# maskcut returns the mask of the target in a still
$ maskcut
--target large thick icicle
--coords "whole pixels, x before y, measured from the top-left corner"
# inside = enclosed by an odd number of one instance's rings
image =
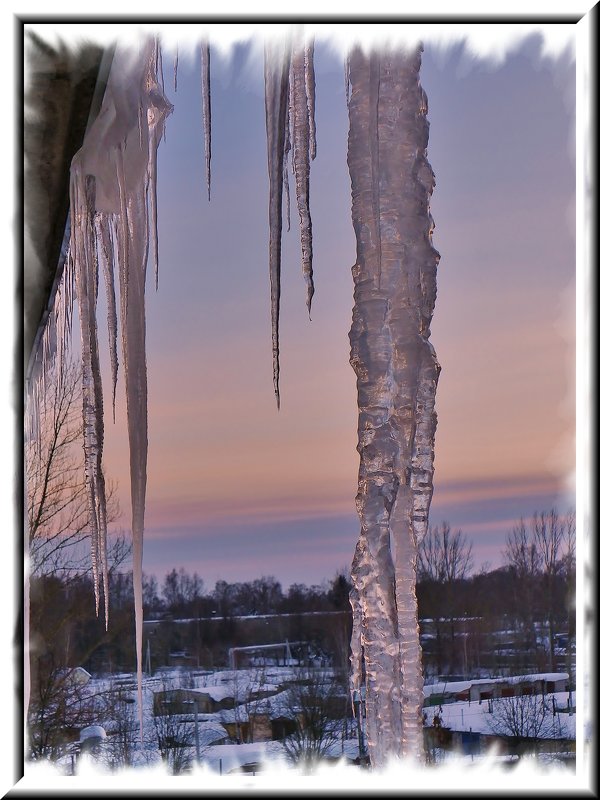
[[[79,168],[79,156],[74,157],[71,174],[71,251],[75,270],[82,348],[83,426],[85,475],[88,498],[92,566],[96,607],[96,615],[99,611],[101,582],[104,594],[105,622],[108,627],[108,569],[106,555],[106,503],[102,462],[104,431],[102,385],[100,368],[96,318],[98,267],[94,221],[96,201],[96,178]]]
[[[109,325],[114,380],[116,373],[116,360],[112,339],[116,337],[116,311],[114,307],[113,248],[117,248],[119,273],[121,330],[130,456],[135,619],[140,735],[143,742],[141,677],[142,659],[142,564],[147,454],[147,387],[145,341],[145,288],[149,241],[153,239],[155,260],[157,265],[156,208],[156,150],[163,135],[165,119],[172,109],[159,83],[160,51],[156,42],[148,42],[136,53],[116,50],[100,113],[88,132],[82,147],[73,160],[71,171],[71,250],[76,271],[84,352],[84,405],[85,422],[89,444],[87,448],[94,457],[86,460],[86,475],[97,513],[98,522],[92,549],[96,572],[101,568],[106,575],[106,517],[101,459],[102,439],[102,399],[95,336],[95,292],[99,252],[107,282]]]
[[[310,317],[312,299],[314,292],[312,261],[312,223],[310,214],[309,195],[310,157],[313,153],[314,143],[314,71],[312,67],[312,49],[299,47],[294,49],[291,60],[290,77],[290,114],[293,169],[295,177],[297,202],[300,222],[300,232],[303,274],[307,285],[307,306]],[[312,113],[307,88],[311,85],[312,105]],[[308,79],[309,72],[313,78]]]
[[[205,165],[208,197],[210,201],[211,189],[211,102],[210,79],[210,47],[208,41],[204,40],[201,45],[201,63],[202,85],[202,101],[204,133]]]
[[[265,46],[264,68],[268,171],[269,179],[269,268],[271,287],[271,313],[272,335],[273,375],[275,393],[278,409],[280,405],[279,382],[279,320],[280,298],[282,207],[283,171],[286,119],[288,111],[288,97],[290,57],[287,45],[269,41]]]
[[[357,376],[359,415],[357,448],[360,456],[357,508],[361,522],[361,535],[352,569],[357,594],[366,670],[368,740],[372,763],[380,767],[390,755],[422,757],[422,678],[415,589],[417,537],[426,527],[432,488],[435,417],[433,407],[439,367],[428,337],[435,296],[436,269],[439,258],[431,243],[431,220],[428,207],[434,179],[426,157],[428,134],[425,97],[419,83],[420,51],[371,53],[368,57],[358,48],[349,57],[349,79],[353,87],[349,105],[348,162],[352,187],[352,213],[357,242],[357,262],[353,269],[355,301],[350,339],[352,364]]]

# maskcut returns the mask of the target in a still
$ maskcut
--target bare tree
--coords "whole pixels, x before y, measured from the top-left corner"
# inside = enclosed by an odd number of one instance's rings
[[[548,511],[535,512],[529,521],[521,520],[507,536],[504,559],[513,572],[515,580],[515,602],[517,613],[525,628],[525,645],[531,648],[536,645],[535,621],[544,622],[547,631],[550,670],[556,669],[555,642],[558,620],[568,616],[568,610],[560,601],[559,583],[566,578],[570,590],[574,590],[575,528],[575,518],[572,511],[563,516],[554,507]]]
[[[103,696],[102,716],[106,721],[106,729],[108,736],[103,749],[103,761],[112,771],[132,766],[134,763],[134,759],[139,736],[139,723],[134,700],[131,691],[113,684]]]
[[[515,616],[521,625],[522,639],[519,647],[523,652],[528,652],[535,648],[536,635],[535,630],[535,607],[540,568],[540,556],[535,538],[522,517],[519,522],[506,537],[506,545],[504,553],[505,562],[512,571],[514,580],[514,596]]]
[[[532,520],[533,533],[540,559],[542,575],[542,586],[544,594],[544,607],[548,633],[548,641],[550,660],[550,668],[553,672],[556,668],[555,647],[556,643],[555,638],[558,612],[557,605],[557,587],[559,576],[561,558],[563,553],[566,536],[566,528],[565,521],[559,515],[557,509],[553,508],[548,512],[535,513]]]
[[[80,728],[92,723],[94,716],[86,689],[73,680],[71,671],[58,666],[52,660],[45,671],[39,670],[35,673],[33,692],[36,702],[30,705],[28,720],[28,757],[35,761],[42,759],[56,761],[66,754],[71,743],[77,739]]]
[[[81,409],[82,400],[81,369],[74,361],[57,360],[46,379],[37,425],[25,447],[29,572],[31,577],[43,574],[59,574],[63,577],[87,571],[90,566],[89,547],[86,542],[90,537],[89,511],[85,481],[83,459]],[[123,535],[114,536],[108,561],[114,565],[124,560],[130,549]],[[114,486],[109,484],[107,494],[107,518],[109,522],[116,520],[120,514]]]
[[[517,748],[525,742],[531,743],[536,750],[540,739],[548,738],[551,734],[553,729],[553,719],[552,710],[548,700],[543,695],[530,695],[517,695],[493,700],[492,710],[488,718],[489,727],[496,735],[512,739]]]
[[[427,532],[419,544],[417,566],[418,574],[420,579],[426,578],[443,583],[451,583],[466,578],[471,572],[473,567],[472,550],[472,543],[468,540],[460,529],[452,531],[448,522],[443,522],[440,530],[437,526],[432,529],[428,528]]]
[[[347,692],[340,682],[332,680],[321,673],[310,671],[305,674],[304,678],[287,689],[286,715],[296,720],[295,730],[282,741],[286,753],[292,762],[299,765],[307,772],[312,772],[323,758],[327,756],[335,743],[340,737],[346,708],[345,703]]]
[[[575,604],[575,592],[576,584],[575,580],[576,552],[576,533],[575,514],[572,510],[565,515],[564,554],[561,563],[561,567],[566,583],[567,627],[567,652],[566,667],[569,674],[569,693],[573,684],[572,675],[573,671],[572,660],[572,652],[575,634],[576,611]]]
[[[173,568],[165,577],[162,588],[162,595],[170,611],[177,614],[192,612],[197,616],[199,603],[202,598],[203,586],[203,581],[195,571],[191,576],[183,567],[178,570]]]
[[[440,590],[437,606],[441,613],[437,615],[436,633],[437,637],[437,661],[438,673],[442,672],[444,662],[448,667],[449,671],[453,673],[457,655],[455,621],[458,612],[457,603],[457,585],[470,575],[473,567],[472,544],[460,529],[453,531],[447,521],[440,527],[429,528],[419,544],[417,559],[417,574],[420,582],[430,582],[432,590]],[[444,626],[450,625],[450,641],[447,648],[444,644],[444,637],[441,627],[442,616],[444,620]]]
[[[169,707],[163,701],[162,708],[158,709],[163,713],[155,713],[153,719],[157,745],[163,761],[173,775],[179,775],[189,769],[195,759],[195,734],[193,721],[188,714],[172,713]],[[164,681],[162,691],[166,692],[176,688],[172,682]]]

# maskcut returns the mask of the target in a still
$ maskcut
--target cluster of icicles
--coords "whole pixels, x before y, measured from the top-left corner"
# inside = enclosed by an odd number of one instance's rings
[[[44,399],[47,374],[54,359],[64,359],[72,331],[73,305],[76,296],[79,312],[82,360],[84,462],[90,524],[91,556],[97,616],[103,598],[105,625],[109,623],[106,496],[103,470],[104,414],[96,313],[100,270],[103,275],[106,298],[114,420],[118,367],[118,329],[120,325],[129,435],[136,645],[139,705],[141,710],[142,621],[142,563],[147,461],[147,384],[145,338],[145,290],[148,256],[151,249],[158,289],[157,152],[172,106],[165,94],[161,49],[157,39],[145,43],[138,54],[117,49],[114,55],[101,108],[71,164],[69,240],[61,259],[62,274],[55,289],[29,387],[26,424],[28,440],[39,443],[39,408]],[[269,203],[269,261],[271,296],[274,388],[279,408],[279,312],[283,186],[286,190],[288,231],[290,226],[288,160],[291,153],[299,213],[303,271],[307,282],[309,315],[314,290],[312,276],[312,231],[309,204],[310,160],[316,156],[313,45],[291,45],[265,47],[265,98],[270,196]],[[211,182],[210,46],[206,40],[200,45],[206,178],[209,200]],[[119,313],[115,288],[115,274],[118,278]],[[173,68],[176,91],[178,57]]]
[[[353,269],[355,301],[350,339],[352,365],[357,375],[359,476],[357,502],[361,532],[354,560],[352,602],[354,620],[352,685],[358,692],[362,683],[360,656],[364,653],[368,739],[372,765],[381,766],[389,754],[421,757],[420,712],[422,681],[415,588],[416,543],[426,530],[433,485],[434,404],[439,368],[429,337],[436,292],[437,252],[430,241],[433,225],[428,206],[435,178],[427,160],[428,127],[426,97],[419,84],[420,50],[410,52],[352,53],[345,72],[349,115],[348,162],[352,188],[352,217],[357,240],[357,260]],[[42,341],[40,378],[29,403],[35,428],[35,408],[44,393],[45,365],[55,352],[62,359],[70,331],[74,296],[78,301],[82,346],[84,449],[92,544],[92,560],[97,615],[103,595],[106,626],[109,620],[106,504],[102,459],[104,432],[103,399],[96,317],[99,271],[103,272],[107,304],[113,409],[118,368],[117,341],[120,322],[129,436],[138,702],[142,732],[142,563],[147,461],[147,385],[145,339],[145,289],[148,254],[152,250],[158,287],[158,250],[156,190],[157,150],[172,106],[165,95],[159,42],[150,40],[137,53],[116,50],[101,109],[72,163],[70,239],[62,276]],[[269,257],[274,391],[279,408],[279,321],[283,195],[287,197],[288,230],[290,215],[288,164],[291,155],[299,217],[302,270],[306,281],[309,316],[313,294],[312,229],[309,202],[310,164],[316,153],[313,45],[297,39],[266,43],[264,72],[269,192]],[[209,198],[211,175],[210,54],[208,42],[201,43],[206,178]],[[114,280],[117,267],[120,311],[118,315]]]

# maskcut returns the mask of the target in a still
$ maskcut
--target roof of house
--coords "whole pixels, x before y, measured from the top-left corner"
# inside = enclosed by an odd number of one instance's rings
[[[556,682],[560,680],[568,680],[569,676],[568,673],[557,673],[549,672],[512,676],[475,679],[463,681],[445,682],[441,682],[430,684],[424,686],[424,696],[428,697],[433,694],[456,694],[467,690],[476,685],[513,684],[532,683],[541,681],[552,682]]]

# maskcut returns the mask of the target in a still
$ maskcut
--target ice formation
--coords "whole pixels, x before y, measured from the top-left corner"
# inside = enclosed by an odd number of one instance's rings
[[[268,42],[265,47],[264,77],[265,81],[265,101],[267,144],[267,156],[269,183],[269,269],[271,288],[271,313],[272,333],[273,379],[275,393],[278,409],[280,405],[279,382],[279,328],[282,218],[282,194],[286,120],[288,113],[288,98],[290,55],[288,45],[277,42]]]
[[[117,368],[117,322],[113,264],[118,263],[122,352],[125,380],[130,460],[136,647],[138,669],[138,695],[141,708],[142,620],[142,562],[147,456],[147,386],[145,340],[145,284],[149,245],[152,240],[155,267],[158,271],[158,246],[156,208],[156,151],[163,135],[165,119],[172,109],[159,82],[160,52],[157,41],[143,44],[138,54],[117,49],[99,115],[88,131],[83,145],[73,159],[71,169],[71,227],[70,254],[76,279],[82,342],[84,405],[84,450],[92,535],[92,560],[97,611],[103,586],[106,625],[108,625],[108,606],[106,544],[106,515],[102,455],[104,430],[101,378],[99,368],[96,311],[99,259],[102,263],[106,287],[114,403]]]
[[[70,257],[74,265],[80,323],[82,354],[83,426],[85,475],[87,488],[91,546],[91,557],[97,615],[99,611],[100,583],[104,592],[105,623],[108,628],[108,568],[106,556],[106,502],[102,461],[104,434],[103,402],[98,343],[96,311],[98,282],[98,263],[94,223],[97,183],[95,175],[80,171],[75,166],[71,174],[70,200],[71,204],[71,232]]]
[[[312,225],[309,204],[309,188],[310,160],[316,153],[314,114],[314,69],[312,59],[312,47],[296,47],[292,55],[290,69],[289,99],[290,103],[290,133],[292,148],[292,159],[300,224],[300,233],[303,274],[307,285],[307,305],[310,316],[312,298],[314,293],[312,262]]]
[[[264,58],[265,100],[269,186],[269,270],[271,286],[271,303],[273,378],[277,406],[280,407],[279,377],[280,372],[279,349],[279,329],[282,219],[282,196],[285,189],[287,205],[287,228],[290,229],[290,209],[288,167],[288,156],[291,152],[300,225],[302,271],[307,285],[307,304],[309,315],[314,291],[312,261],[312,226],[309,204],[310,161],[316,157],[314,50],[313,42],[306,44],[299,37],[294,41],[266,42]]]
[[[428,206],[435,179],[427,160],[428,129],[426,99],[419,82],[420,50],[364,53],[355,48],[344,65],[349,115],[348,160],[352,189],[352,216],[357,242],[357,259],[353,269],[355,300],[350,338],[352,365],[357,375],[359,476],[356,503],[362,527],[352,566],[352,687],[360,688],[363,657],[365,666],[367,731],[372,764],[381,767],[389,756],[422,757],[421,716],[422,681],[415,589],[416,543],[426,530],[433,478],[434,403],[439,366],[428,336],[435,301],[438,254],[430,243],[433,226]],[[85,466],[92,528],[92,557],[97,612],[103,588],[106,625],[108,621],[106,519],[102,457],[104,429],[96,313],[99,265],[103,271],[107,302],[113,409],[117,376],[117,319],[114,268],[118,264],[120,317],[130,453],[136,647],[138,674],[138,703],[141,711],[142,565],[147,449],[147,385],[145,343],[145,280],[150,242],[158,281],[158,240],[156,190],[156,157],[166,118],[173,108],[164,95],[160,51],[157,42],[149,42],[137,54],[117,49],[100,112],[72,163],[70,250],[63,258],[64,271],[42,339],[42,361],[64,350],[72,319],[73,285],[77,290],[83,353]],[[316,154],[313,46],[296,41],[266,43],[264,68],[269,198],[269,256],[274,390],[279,408],[279,319],[283,190],[285,186],[289,212],[288,157],[291,152],[300,222],[301,253],[309,313],[314,289],[312,274],[312,230],[309,203],[310,162]],[[210,49],[206,41],[201,44],[202,95],[206,176],[209,199],[211,174]],[[29,432],[35,432],[35,406],[44,392],[33,382]]]
[[[98,246],[98,255],[102,265],[106,297],[110,360],[111,366],[113,423],[115,421],[116,407],[116,391],[118,371],[117,339],[118,327],[114,278],[114,250],[113,237],[111,231],[111,221],[109,215],[100,213],[95,215],[96,239]]]
[[[419,82],[420,48],[414,52],[388,51],[366,55],[356,48],[349,57],[350,81],[348,159],[352,190],[352,216],[357,242],[357,260],[353,269],[355,300],[350,338],[351,362],[357,376],[359,415],[357,448],[360,456],[357,508],[362,527],[352,568],[354,585],[352,603],[365,661],[367,730],[372,764],[380,767],[391,754],[422,758],[421,725],[422,676],[415,589],[417,541],[426,528],[433,478],[433,443],[436,421],[434,403],[439,367],[429,337],[436,290],[436,272],[439,255],[431,244],[432,223],[428,204],[435,180],[427,159],[428,128],[426,98]],[[360,653],[354,652],[354,675]]]
[[[210,201],[211,187],[211,103],[210,80],[210,47],[208,41],[204,40],[201,45],[202,98],[203,117],[204,131],[205,166],[208,198]]]

